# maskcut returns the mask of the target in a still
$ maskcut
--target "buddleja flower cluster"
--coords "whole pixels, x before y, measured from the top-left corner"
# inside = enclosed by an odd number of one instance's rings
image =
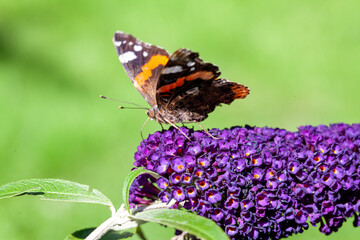
[[[154,133],[141,143],[135,155],[135,166],[144,167],[163,176],[157,180],[147,177],[140,177],[131,190],[130,200],[133,205],[148,204],[158,199],[165,203],[175,198],[177,205],[214,221],[223,228],[231,239],[277,239],[301,232],[309,227],[307,220],[314,226],[320,224],[320,231],[328,235],[337,230],[347,218],[354,216],[354,226],[360,226],[359,212],[360,208],[360,124],[335,124],[328,126],[302,126],[296,133],[280,129],[249,127],[234,127],[230,129],[213,129],[209,132],[220,139],[215,139],[201,131],[195,131],[185,128],[180,128],[191,140],[190,142],[179,130],[172,128],[170,130]]]

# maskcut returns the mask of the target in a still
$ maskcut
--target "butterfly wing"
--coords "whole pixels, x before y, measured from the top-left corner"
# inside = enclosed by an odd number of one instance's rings
[[[196,86],[202,85],[205,82],[211,81],[217,78],[220,74],[218,67],[210,63],[206,62],[199,58],[199,54],[187,49],[181,48],[171,55],[165,67],[162,69],[157,86],[157,90],[156,97],[159,107],[166,108],[170,102],[174,99],[180,94]]]
[[[136,88],[145,99],[152,107],[156,105],[156,87],[162,70],[169,60],[169,53],[162,48],[140,41],[133,36],[119,31],[114,34],[113,41],[120,60],[128,76]]]
[[[215,79],[215,80],[204,82],[180,94],[169,103],[168,107],[168,111],[175,112],[184,111],[185,114],[180,115],[182,116],[179,122],[189,122],[194,121],[199,122],[204,120],[207,118],[208,114],[214,111],[215,107],[223,103],[228,104],[232,103],[235,99],[242,99],[246,97],[250,92],[247,86],[237,83],[229,81],[225,79]]]
[[[181,48],[171,55],[167,64],[162,70],[157,87],[157,91],[156,96],[158,105],[163,109],[166,109],[168,113],[176,115],[173,121],[180,122],[201,121],[205,119],[210,112],[214,111],[215,107],[223,103],[228,104],[232,103],[236,99],[246,98],[250,91],[247,86],[224,79],[217,79],[220,74],[218,67],[210,63],[205,62],[199,58],[199,54],[186,49]]]

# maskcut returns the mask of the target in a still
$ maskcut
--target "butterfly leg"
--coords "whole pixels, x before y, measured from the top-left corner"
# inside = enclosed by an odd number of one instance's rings
[[[215,137],[208,132],[199,122],[196,122],[208,135],[214,139],[221,139],[216,137]]]
[[[162,129],[163,132],[164,130],[164,128],[161,122],[159,122],[160,125]]]
[[[177,126],[170,121],[165,118],[164,119],[167,123],[171,125],[178,130],[190,141],[191,141],[189,137]]]
[[[144,127],[150,118],[149,116],[144,123],[140,131],[140,134],[142,138],[143,141],[144,139],[143,134],[142,134]]]

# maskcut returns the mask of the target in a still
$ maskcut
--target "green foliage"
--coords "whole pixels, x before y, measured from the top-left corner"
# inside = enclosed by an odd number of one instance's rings
[[[139,230],[138,226],[147,222],[153,222],[175,228],[191,234],[205,240],[228,239],[227,235],[223,231],[216,223],[209,219],[188,212],[175,209],[170,209],[164,204],[158,204],[138,209],[134,215],[129,215],[130,209],[128,204],[129,196],[129,190],[134,180],[141,174],[149,174],[155,177],[159,176],[155,173],[142,169],[137,169],[129,173],[125,181],[123,191],[126,207],[122,206],[116,213],[111,201],[99,191],[94,188],[90,193],[88,186],[68,181],[57,179],[39,179],[23,180],[6,184],[0,187],[0,199],[8,198],[27,195],[40,195],[42,199],[48,200],[73,202],[94,203],[101,204],[109,206],[113,210],[112,216],[103,223],[97,228],[90,228],[77,231],[68,236],[66,240],[86,239],[91,233],[93,239],[111,240],[132,238],[137,229]],[[120,231],[114,231],[114,226],[118,226],[126,230]]]
[[[46,200],[64,201],[73,202],[82,202],[100,204],[105,205],[111,208],[114,208],[112,202],[104,195],[96,189],[89,191],[89,186],[77,183],[59,179],[33,179],[29,180],[22,180],[15,182],[10,183],[0,186],[0,199],[13,197],[23,195],[37,195]]]
[[[135,229],[129,229],[133,231],[129,231],[129,230],[119,232],[115,231],[112,230],[105,234],[100,240],[118,240],[133,239],[133,237],[135,233]],[[86,229],[83,229],[75,232],[68,236],[65,240],[79,240],[84,239],[96,228],[90,228]]]
[[[129,211],[130,211],[129,200],[129,191],[132,183],[136,178],[142,174],[149,174],[154,177],[157,178],[160,176],[157,173],[149,171],[149,170],[138,168],[128,174],[124,182],[123,191],[123,201],[125,205],[126,210]]]
[[[184,231],[186,231],[202,239],[211,240],[224,240],[229,239],[228,237],[218,225],[213,221],[195,214],[180,210],[172,209],[154,209],[137,213],[134,217],[135,219],[154,222],[175,228]]]

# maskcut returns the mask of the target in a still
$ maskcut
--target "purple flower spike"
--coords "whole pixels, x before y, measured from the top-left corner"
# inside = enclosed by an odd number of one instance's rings
[[[135,155],[135,166],[154,171],[162,177],[156,179],[145,174],[135,180],[130,190],[129,202],[131,207],[150,204],[158,199],[165,203],[173,199],[178,202],[173,206],[181,207],[213,220],[229,235],[230,239],[281,239],[308,229],[308,221],[314,226],[320,226],[320,231],[327,235],[337,231],[348,218],[354,217],[354,226],[360,226],[360,124],[333,124],[329,126],[302,126],[295,133],[281,129],[251,127],[247,126],[221,130],[213,129],[208,132],[219,139],[212,138],[206,133],[185,128],[181,128],[189,139],[176,129],[172,128],[168,130],[154,133],[141,143]]]

